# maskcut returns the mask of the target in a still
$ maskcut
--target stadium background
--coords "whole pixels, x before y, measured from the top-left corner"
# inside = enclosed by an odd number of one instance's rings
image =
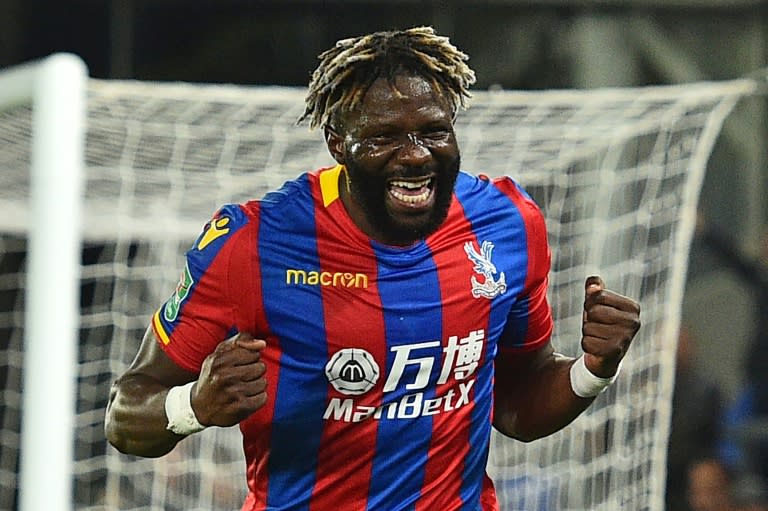
[[[93,77],[270,85],[305,85],[318,53],[338,39],[374,30],[431,24],[469,54],[479,79],[476,88],[500,87],[510,89],[583,88],[678,83],[736,78],[768,66],[768,2],[757,0],[551,0],[349,1],[143,0],[1,0],[0,5],[0,68],[61,51],[75,52],[85,60]],[[706,226],[748,258],[768,257],[768,170],[766,108],[765,99],[750,99],[741,104],[729,119],[712,157],[699,205]],[[727,399],[734,399],[744,383],[744,362],[760,311],[755,304],[757,293],[708,236],[698,236],[694,241],[682,322],[690,326],[697,347],[695,364],[722,388]]]

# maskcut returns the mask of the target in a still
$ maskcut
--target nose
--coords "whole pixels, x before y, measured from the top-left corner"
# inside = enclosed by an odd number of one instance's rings
[[[413,134],[408,134],[406,138],[403,142],[398,154],[398,158],[402,164],[409,166],[420,166],[427,162],[431,157],[431,153],[422,140],[417,136]]]

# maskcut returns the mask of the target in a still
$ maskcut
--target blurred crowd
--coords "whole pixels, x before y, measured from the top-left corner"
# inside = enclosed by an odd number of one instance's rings
[[[754,257],[749,257],[726,235],[701,220],[696,237],[710,250],[715,252],[722,263],[738,276],[739,280],[756,300],[753,335],[748,344],[743,371],[743,383],[734,397],[727,398],[715,379],[702,371],[695,363],[697,345],[695,337],[684,323],[680,330],[668,454],[666,506],[667,511],[768,511],[768,229],[762,247]],[[722,349],[728,349],[728,340],[723,338]]]

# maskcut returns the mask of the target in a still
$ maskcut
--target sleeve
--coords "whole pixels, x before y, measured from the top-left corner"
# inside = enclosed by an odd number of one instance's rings
[[[511,309],[500,343],[500,349],[507,351],[533,351],[542,347],[549,341],[554,326],[550,307],[547,298],[548,279],[544,278],[529,294],[521,297]]]
[[[523,351],[532,351],[543,347],[550,339],[554,325],[551,309],[547,296],[548,288],[548,278],[551,266],[551,253],[548,241],[545,221],[542,211],[529,195],[516,183],[506,176],[495,181],[496,186],[504,192],[514,204],[519,214],[519,220],[523,223],[525,236],[524,249],[527,254],[527,265],[524,285],[508,315],[506,325],[499,344],[502,350]]]
[[[249,218],[239,205],[226,205],[220,209],[206,225],[190,249],[186,252],[185,263],[178,284],[168,300],[154,313],[152,320],[152,327],[161,346],[171,359],[186,370],[198,372],[205,358],[224,340],[237,332],[237,298],[230,288],[232,274],[247,275],[251,270],[244,266],[249,258],[232,256],[249,249],[242,243],[248,240]],[[247,294],[248,290],[238,290],[242,294]]]

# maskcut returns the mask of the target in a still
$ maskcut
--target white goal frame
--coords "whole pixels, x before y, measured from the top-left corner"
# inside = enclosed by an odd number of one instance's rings
[[[14,104],[27,103],[32,105],[33,127],[30,173],[30,208],[27,280],[25,284],[25,314],[24,359],[19,499],[21,511],[63,511],[72,509],[72,478],[77,368],[77,343],[79,319],[79,285],[81,246],[81,214],[84,183],[84,158],[86,103],[88,72],[85,63],[75,55],[61,53],[7,70],[0,77],[0,109]]]

